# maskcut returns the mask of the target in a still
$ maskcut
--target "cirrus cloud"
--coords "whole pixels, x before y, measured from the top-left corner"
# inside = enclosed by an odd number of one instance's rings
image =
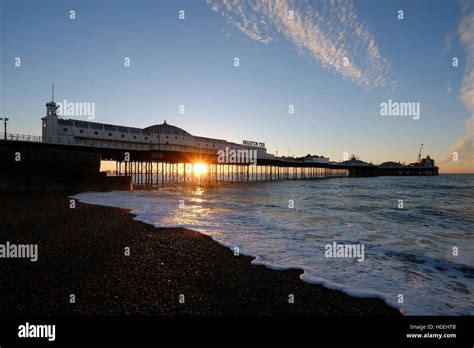
[[[269,44],[282,36],[294,44],[298,52],[309,56],[318,62],[325,68],[338,74],[344,78],[368,88],[388,86],[393,87],[393,83],[390,79],[390,61],[383,57],[375,40],[365,24],[358,18],[354,5],[349,0],[334,0],[321,2],[316,5],[304,0],[274,0],[270,1],[256,0],[206,0],[213,10],[225,17],[228,22],[254,41],[264,44]]]
[[[467,0],[461,2],[461,13],[462,17],[459,26],[458,31],[459,39],[464,46],[466,51],[465,68],[465,73],[460,91],[460,99],[471,114],[465,122],[465,134],[455,143],[441,163],[445,165],[446,170],[452,172],[474,172],[474,2]],[[458,156],[458,161],[454,162],[452,157],[455,152]]]

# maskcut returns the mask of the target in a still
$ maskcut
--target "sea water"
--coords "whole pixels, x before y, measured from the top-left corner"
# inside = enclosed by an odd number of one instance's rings
[[[254,257],[254,263],[277,269],[298,268],[305,270],[301,277],[305,282],[322,284],[330,288],[339,289],[353,296],[379,297],[405,314],[418,315],[474,315],[474,175],[441,175],[433,177],[398,177],[348,178],[232,184],[210,187],[171,187],[154,191],[106,192],[87,192],[73,196],[85,203],[131,209],[136,219],[160,227],[186,227],[210,236],[219,243]],[[365,253],[363,263],[351,258],[329,258],[325,256],[325,246],[333,243],[363,245]]]

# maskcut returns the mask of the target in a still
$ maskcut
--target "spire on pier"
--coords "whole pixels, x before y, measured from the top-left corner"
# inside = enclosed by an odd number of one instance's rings
[[[47,110],[47,115],[45,116],[57,116],[57,110],[59,107],[54,101],[54,83],[52,83],[52,101],[46,104]]]

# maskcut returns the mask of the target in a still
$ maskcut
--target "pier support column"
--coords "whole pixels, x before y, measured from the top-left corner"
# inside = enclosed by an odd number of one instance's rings
[[[161,179],[162,185],[164,188],[164,164],[165,163],[161,162]]]

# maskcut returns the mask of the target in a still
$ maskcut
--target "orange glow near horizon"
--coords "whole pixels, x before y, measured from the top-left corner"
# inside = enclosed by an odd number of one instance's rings
[[[203,175],[207,174],[208,170],[207,164],[201,163],[194,163],[193,168],[193,172],[195,176]]]

